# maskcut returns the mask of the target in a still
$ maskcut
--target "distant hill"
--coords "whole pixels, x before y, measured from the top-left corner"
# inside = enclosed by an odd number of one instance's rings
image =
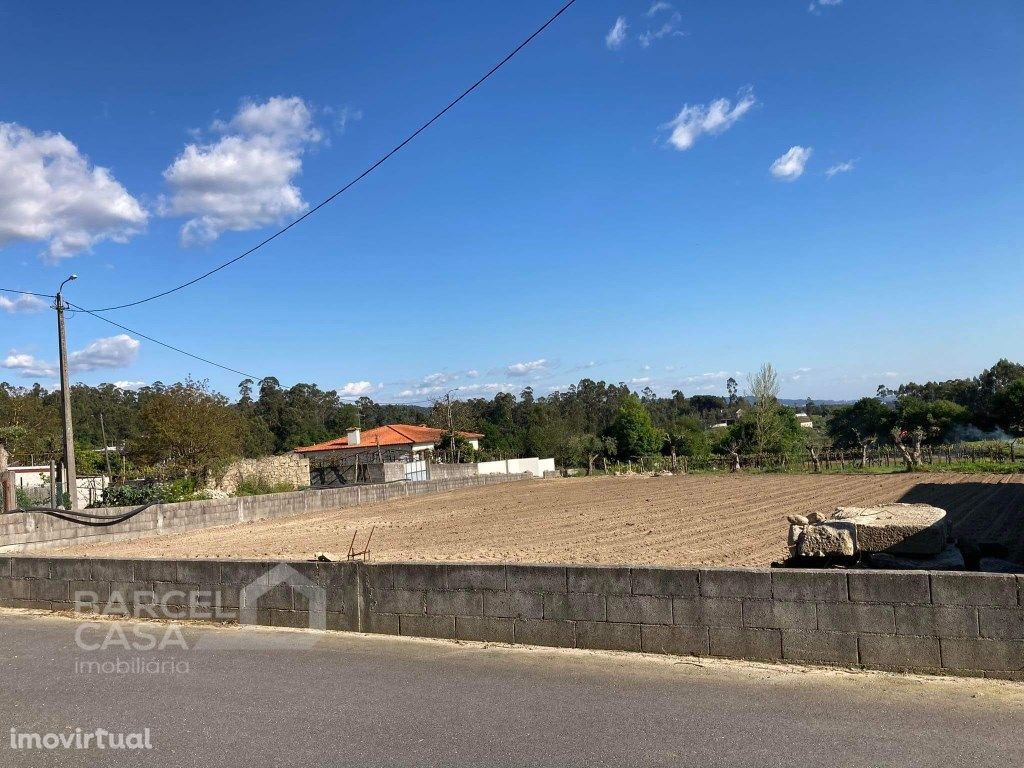
[[[851,404],[857,401],[848,399],[844,400],[824,399],[810,398],[815,404],[821,406],[826,405],[830,406]],[[779,403],[785,406],[798,408],[806,406],[807,398],[780,398]]]

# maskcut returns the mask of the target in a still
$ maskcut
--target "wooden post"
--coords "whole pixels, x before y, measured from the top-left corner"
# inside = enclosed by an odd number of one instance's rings
[[[3,509],[4,513],[13,511],[16,507],[16,496],[12,474],[8,470],[8,452],[4,444],[0,442],[0,485],[2,485],[3,505]]]
[[[50,505],[51,509],[55,509],[58,503],[56,489],[56,465],[54,459],[51,457],[49,464],[49,485]]]

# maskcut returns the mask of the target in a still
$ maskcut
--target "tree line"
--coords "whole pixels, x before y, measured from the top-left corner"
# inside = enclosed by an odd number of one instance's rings
[[[920,462],[921,446],[966,437],[1024,435],[1024,365],[1001,360],[974,378],[879,388],[876,396],[840,406],[806,406],[816,429],[802,428],[794,409],[780,404],[778,375],[769,364],[747,379],[742,396],[739,383],[730,378],[724,395],[686,395],[678,389],[663,397],[646,388],[636,393],[625,384],[583,379],[565,391],[538,397],[532,389],[450,402],[437,402],[431,407],[379,403],[366,396],[353,403],[307,382],[284,388],[276,378],[241,381],[235,401],[211,389],[207,382],[190,379],[172,384],[156,383],[133,392],[109,384],[72,386],[72,412],[83,475],[101,471],[108,458],[97,449],[114,445],[124,474],[162,478],[203,478],[222,469],[233,458],[276,454],[341,436],[353,424],[368,428],[390,423],[409,423],[483,433],[480,452],[458,451],[463,461],[528,456],[554,457],[560,465],[593,468],[597,461],[634,459],[653,454],[697,457],[772,454],[813,456],[827,447],[863,450],[886,444],[900,451],[909,467]],[[44,462],[61,454],[60,394],[38,386],[19,387],[0,383],[0,435],[17,463]]]

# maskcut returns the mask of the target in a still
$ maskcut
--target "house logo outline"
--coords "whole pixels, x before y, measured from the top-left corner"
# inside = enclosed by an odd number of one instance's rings
[[[326,630],[327,596],[326,589],[302,574],[286,563],[280,563],[272,569],[244,587],[240,593],[239,623],[243,625],[258,625],[257,601],[275,587],[285,584],[306,596],[308,603],[308,629]]]

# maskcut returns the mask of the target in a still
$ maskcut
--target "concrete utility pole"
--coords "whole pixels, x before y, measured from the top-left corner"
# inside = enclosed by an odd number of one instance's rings
[[[59,361],[62,402],[63,441],[65,468],[64,487],[60,489],[62,499],[65,488],[68,495],[71,510],[78,510],[77,485],[71,406],[68,361],[64,317],[64,303],[62,295],[63,288],[66,283],[77,279],[77,275],[71,274],[61,285],[56,295],[55,307],[57,312],[59,351]]]

